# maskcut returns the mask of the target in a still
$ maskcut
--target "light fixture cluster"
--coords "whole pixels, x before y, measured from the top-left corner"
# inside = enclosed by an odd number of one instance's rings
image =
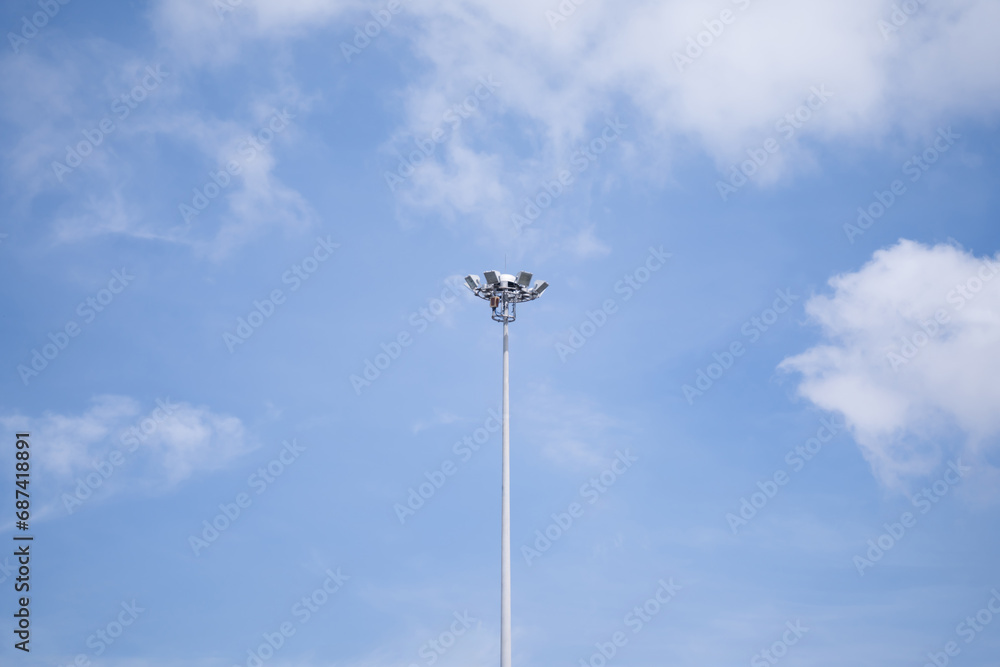
[[[489,301],[492,309],[492,319],[499,322],[513,322],[516,317],[516,304],[537,299],[550,285],[544,281],[538,281],[530,288],[533,277],[532,272],[520,271],[517,275],[503,274],[497,271],[485,271],[483,275],[486,284],[482,283],[477,275],[471,274],[465,278],[466,285],[479,297]]]

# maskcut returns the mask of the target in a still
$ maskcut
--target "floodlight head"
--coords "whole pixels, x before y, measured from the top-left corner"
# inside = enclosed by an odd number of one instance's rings
[[[529,287],[533,277],[532,272],[522,271],[518,272],[517,276],[492,270],[483,273],[486,283],[482,285],[476,276],[470,275],[465,278],[465,282],[476,296],[490,302],[492,312],[491,316],[493,320],[506,324],[516,319],[516,305],[537,299],[548,286],[548,282],[542,281],[536,282],[533,288]]]

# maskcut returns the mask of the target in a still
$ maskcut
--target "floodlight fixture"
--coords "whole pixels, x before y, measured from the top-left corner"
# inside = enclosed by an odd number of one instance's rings
[[[477,289],[480,285],[480,282],[478,276],[473,274],[471,274],[465,277],[465,281],[469,288],[473,290]]]
[[[544,280],[536,283],[534,288],[528,288],[533,276],[531,272],[520,271],[516,277],[494,271],[485,271],[486,284],[481,286],[469,276],[466,281],[477,296],[490,302],[493,321],[503,322],[502,447],[502,501],[501,524],[501,667],[511,667],[511,600],[509,447],[509,369],[508,324],[516,319],[516,304],[537,299],[549,286]]]
[[[528,287],[532,278],[532,273],[521,271],[516,276],[509,274],[502,274],[497,271],[484,271],[486,284],[481,286],[475,276],[466,277],[466,282],[472,291],[481,298],[490,302],[492,310],[492,318],[496,321],[506,323],[515,321],[516,316],[516,304],[537,299],[548,285],[545,281],[541,281],[532,289]]]

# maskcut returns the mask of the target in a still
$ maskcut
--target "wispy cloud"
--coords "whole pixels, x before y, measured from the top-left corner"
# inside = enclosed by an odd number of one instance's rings
[[[101,494],[105,496],[120,491],[142,489],[164,492],[197,474],[222,469],[234,460],[254,449],[255,445],[238,417],[214,412],[209,408],[163,398],[147,410],[136,399],[118,395],[101,395],[93,398],[85,411],[75,414],[48,412],[35,416],[13,413],[0,416],[0,423],[9,430],[29,431],[33,442],[45,450],[36,460],[59,485],[58,491],[73,494],[74,486],[94,472],[102,476]]]
[[[628,445],[623,439],[628,437],[629,432],[623,423],[602,410],[598,402],[584,395],[565,395],[546,385],[539,385],[526,392],[523,407],[525,421],[531,426],[527,430],[535,435],[541,455],[559,469],[575,472],[581,470],[597,470],[606,466],[608,458],[613,458],[615,450]]]

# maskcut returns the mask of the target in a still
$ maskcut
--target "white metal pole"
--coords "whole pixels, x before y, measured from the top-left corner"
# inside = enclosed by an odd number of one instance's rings
[[[502,493],[501,582],[501,667],[511,667],[511,594],[510,571],[510,505],[509,472],[509,364],[508,327],[506,320],[503,324],[503,378],[502,401]]]

